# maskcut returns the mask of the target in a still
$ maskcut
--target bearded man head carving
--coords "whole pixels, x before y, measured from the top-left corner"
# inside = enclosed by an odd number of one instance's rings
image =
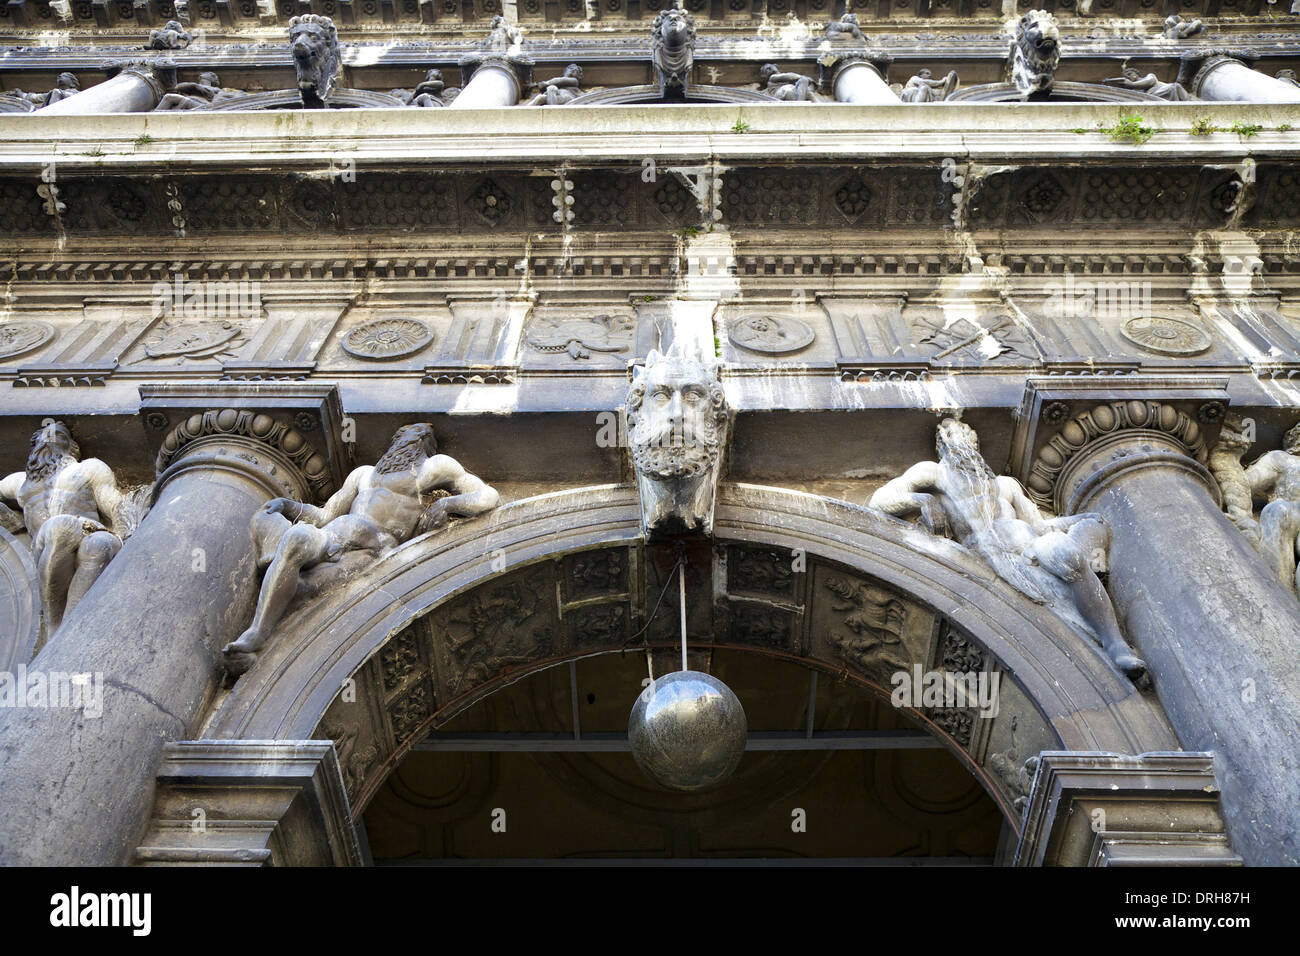
[[[715,370],[701,359],[687,356],[677,344],[664,355],[652,350],[643,367],[636,369],[626,403],[628,440],[642,504],[642,522],[645,533],[675,529],[711,531],[714,496],[726,434],[727,416],[725,397]]]

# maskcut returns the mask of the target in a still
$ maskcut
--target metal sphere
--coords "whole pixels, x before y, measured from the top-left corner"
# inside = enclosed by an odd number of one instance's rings
[[[702,790],[720,783],[732,774],[743,755],[747,738],[747,723],[742,705],[732,690],[714,676],[694,671],[678,671],[654,680],[638,697],[630,715],[628,734],[632,754],[643,772],[663,786],[682,791]]]

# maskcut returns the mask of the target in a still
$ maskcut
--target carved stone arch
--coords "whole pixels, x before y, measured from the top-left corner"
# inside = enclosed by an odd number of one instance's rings
[[[218,103],[197,107],[195,111],[303,110],[302,95],[298,89],[288,89],[244,94],[220,100]],[[396,96],[383,92],[343,88],[333,91],[327,108],[334,109],[397,108],[405,106]]]
[[[572,106],[650,104],[661,104],[665,102],[657,84],[646,84],[592,91],[578,95],[567,105]],[[684,103],[781,103],[782,101],[764,92],[744,89],[692,83],[689,88]]]
[[[1105,102],[1114,103],[1169,102],[1144,91],[1100,84],[1056,80],[1050,93],[1043,101],[1056,102]],[[1012,83],[999,82],[971,86],[955,92],[946,98],[945,102],[963,101],[972,102],[1023,102],[1025,98],[1019,89]]]
[[[463,708],[512,682],[563,661],[620,650],[658,589],[644,581],[653,559],[640,535],[638,498],[631,486],[606,485],[530,498],[405,544],[380,560],[344,589],[290,615],[267,654],[237,683],[212,720],[205,738],[266,740],[335,739],[355,819],[412,745]],[[965,732],[922,708],[909,710],[977,777],[1018,831],[1020,817],[1011,809],[1026,787],[1016,772],[1027,756],[1051,749],[1139,753],[1177,749],[1177,743],[1153,697],[1139,693],[1089,640],[999,580],[980,560],[952,542],[934,538],[908,524],[847,503],[779,488],[733,484],[720,487],[709,575],[723,590],[691,610],[691,620],[710,619],[713,645],[797,661],[889,697],[890,674],[901,669],[991,670],[1003,675],[1006,712]],[[735,568],[798,551],[805,564],[799,582],[780,572]],[[841,606],[853,615],[848,638],[838,637],[819,608]],[[788,631],[744,626],[746,605],[759,609],[758,618],[797,620]],[[1008,736],[1008,720],[1018,714],[1020,735]]]

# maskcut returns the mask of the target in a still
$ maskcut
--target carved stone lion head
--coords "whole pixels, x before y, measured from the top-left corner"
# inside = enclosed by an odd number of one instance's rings
[[[1044,10],[1032,10],[1022,16],[1017,25],[1012,74],[1013,81],[1022,94],[1050,90],[1054,82],[1054,74],[1060,62],[1060,37],[1057,22],[1051,14]]]
[[[313,14],[303,14],[292,19],[289,24],[289,35],[291,51],[295,61],[299,88],[303,93],[304,103],[309,106],[324,105],[333,91],[336,78],[340,68],[340,52],[336,29],[330,18]]]

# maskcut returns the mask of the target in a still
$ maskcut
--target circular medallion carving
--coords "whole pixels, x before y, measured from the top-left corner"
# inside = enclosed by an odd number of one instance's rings
[[[813,341],[816,333],[805,323],[792,317],[763,314],[748,314],[734,321],[729,328],[729,339],[735,345],[746,350],[767,354],[782,354],[796,351],[805,347]]]
[[[426,346],[432,339],[433,333],[424,323],[411,319],[381,319],[358,326],[347,333],[342,342],[345,351],[358,358],[370,360],[385,360],[398,358],[413,354]]]
[[[10,358],[33,350],[45,344],[55,336],[54,327],[44,322],[32,321],[18,321],[14,322],[0,323],[0,359]]]
[[[1194,355],[1207,351],[1212,343],[1208,333],[1188,322],[1164,316],[1143,316],[1127,320],[1120,330],[1124,337],[1146,350],[1159,354],[1178,356]]]

